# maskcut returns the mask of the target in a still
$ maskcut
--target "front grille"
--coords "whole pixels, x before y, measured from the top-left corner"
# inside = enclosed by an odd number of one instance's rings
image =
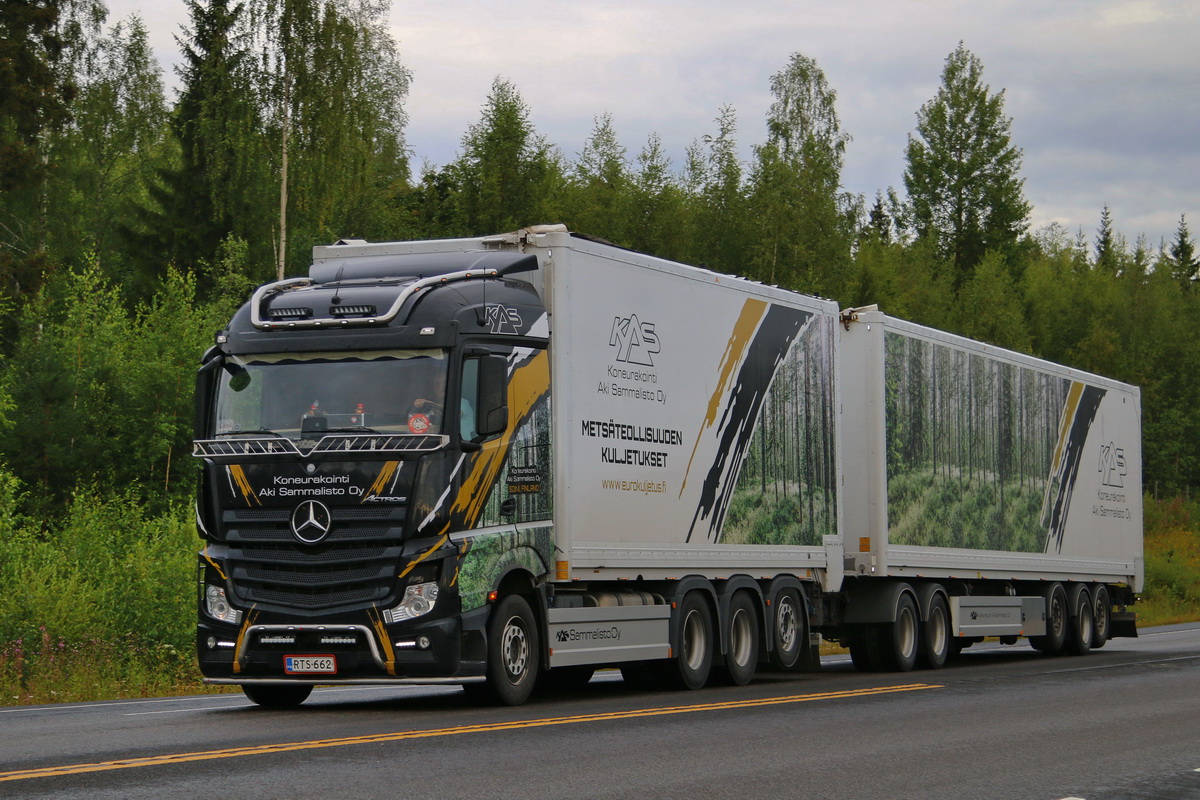
[[[291,509],[237,509],[224,511],[222,519],[228,550],[229,577],[236,597],[243,603],[309,611],[324,611],[387,600],[394,588],[397,566],[401,555],[405,508],[392,506],[335,508],[331,508],[332,523],[329,535],[317,546],[304,545],[295,539],[290,528]]]

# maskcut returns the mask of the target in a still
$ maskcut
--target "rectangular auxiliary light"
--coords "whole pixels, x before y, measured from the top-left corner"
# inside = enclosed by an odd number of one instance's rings
[[[358,315],[367,316],[372,316],[376,315],[376,306],[372,305],[342,305],[330,307],[329,312],[331,316],[354,316]]]
[[[269,313],[272,319],[297,319],[311,316],[313,312],[311,308],[299,307],[281,307],[279,308],[271,308]]]

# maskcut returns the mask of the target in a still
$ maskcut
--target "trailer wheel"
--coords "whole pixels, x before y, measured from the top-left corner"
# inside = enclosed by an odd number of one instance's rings
[[[906,593],[901,595],[897,604],[894,622],[881,625],[876,628],[876,646],[883,669],[887,671],[906,672],[911,670],[916,662],[920,646],[920,630],[919,617],[915,603],[911,595]]]
[[[1077,607],[1074,617],[1069,626],[1069,634],[1065,650],[1069,655],[1086,655],[1091,649],[1094,629],[1093,608],[1090,594],[1086,587],[1079,587],[1076,602]]]
[[[1061,584],[1055,583],[1050,587],[1045,596],[1047,612],[1046,627],[1047,631],[1045,635],[1030,637],[1030,643],[1033,648],[1047,655],[1060,655],[1065,645],[1069,626],[1069,616],[1066,592]]]
[[[1111,636],[1111,600],[1106,585],[1100,584],[1094,588],[1092,600],[1093,614],[1093,626],[1092,649],[1098,649],[1104,646]]]
[[[493,611],[488,624],[487,698],[496,704],[513,706],[523,704],[531,694],[539,668],[540,648],[536,625],[528,602],[521,595],[508,595],[501,600]]]
[[[242,684],[241,687],[247,698],[257,705],[270,708],[291,708],[299,706],[310,696],[313,685],[289,684]]]
[[[678,650],[676,657],[676,677],[684,689],[701,689],[707,682],[712,668],[714,644],[712,612],[703,595],[696,590],[685,595],[679,610],[680,620]]]
[[[754,603],[746,591],[735,592],[730,604],[727,631],[728,650],[725,656],[723,672],[729,683],[736,685],[746,685],[752,680],[757,667],[759,651],[759,615]]]
[[[857,671],[864,672],[876,671],[879,667],[873,662],[874,638],[874,630],[865,626],[858,626],[851,632],[847,646],[850,652],[851,659]]]
[[[807,616],[796,589],[783,589],[775,596],[774,619],[774,647],[771,653],[771,665],[777,669],[792,670],[799,663],[803,647],[807,646],[808,634]]]
[[[922,627],[920,659],[923,666],[933,669],[938,669],[944,666],[951,650],[951,636],[949,610],[943,595],[937,594],[931,598],[927,620]]]

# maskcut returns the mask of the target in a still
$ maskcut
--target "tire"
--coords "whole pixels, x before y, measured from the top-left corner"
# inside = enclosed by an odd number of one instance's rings
[[[679,636],[675,660],[676,669],[673,677],[680,687],[693,690],[703,688],[710,676],[713,662],[714,642],[712,612],[703,594],[697,590],[686,594],[679,608]]]
[[[949,609],[943,595],[935,594],[931,599],[926,622],[921,627],[921,645],[919,663],[926,668],[939,669],[943,667],[950,654],[951,646],[951,630]]]
[[[242,684],[241,687],[247,698],[257,705],[268,708],[293,708],[302,704],[312,692],[313,686],[305,684]]]
[[[1046,591],[1046,611],[1047,615],[1046,624],[1047,631],[1045,635],[1030,637],[1030,643],[1033,648],[1046,655],[1055,656],[1062,654],[1066,642],[1069,626],[1069,616],[1066,592],[1061,584],[1055,583]]]
[[[1093,621],[1094,630],[1092,641],[1092,649],[1098,649],[1104,646],[1111,637],[1111,613],[1112,605],[1110,595],[1105,585],[1099,584],[1094,587],[1092,595]]]
[[[851,633],[847,645],[853,664],[858,672],[871,672],[875,669],[872,663],[869,642],[872,632],[864,627],[860,626]]]
[[[723,676],[731,685],[747,685],[753,678],[757,667],[760,645],[759,612],[749,593],[745,591],[738,591],[733,596],[730,603],[726,631],[726,639],[728,646],[722,670]]]
[[[512,706],[523,704],[529,697],[536,681],[540,662],[540,646],[537,627],[528,601],[520,595],[507,595],[497,604],[488,623],[488,639],[486,697],[494,704]]]
[[[1070,622],[1068,637],[1065,648],[1065,652],[1071,655],[1086,655],[1091,649],[1094,630],[1094,617],[1091,596],[1086,587],[1079,587],[1075,602],[1075,614]]]
[[[783,589],[774,597],[773,632],[774,646],[770,655],[771,666],[776,669],[788,671],[795,669],[800,662],[804,649],[808,644],[808,629],[807,614],[798,591],[794,589]]]
[[[876,645],[884,671],[901,672],[909,671],[915,666],[921,645],[919,616],[915,602],[910,594],[905,593],[900,596],[896,609],[894,622],[881,625],[876,628]]]

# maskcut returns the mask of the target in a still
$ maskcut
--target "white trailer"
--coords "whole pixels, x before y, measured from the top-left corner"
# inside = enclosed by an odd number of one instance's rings
[[[200,374],[196,454],[207,463],[209,488],[200,505],[209,596],[219,590],[218,611],[201,609],[200,664],[211,682],[240,683],[259,702],[299,703],[312,683],[456,680],[509,704],[523,702],[537,681],[584,681],[598,665],[618,665],[633,683],[701,687],[714,675],[745,684],[763,663],[786,669],[814,666],[817,634],[844,642],[860,669],[939,668],[951,653],[986,636],[1028,640],[1043,653],[1082,653],[1116,635],[1136,635],[1130,606],[1142,581],[1139,393],[1133,387],[860,309],[652,257],[549,227],[473,239],[376,244],[354,241],[315,249],[311,277],[262,288],[222,335]],[[352,361],[445,364],[446,427],[418,412],[388,437],[364,426],[327,437],[325,416],[274,436],[296,439],[294,448],[251,436],[264,422],[224,423],[219,362],[230,375],[335,361],[344,350]],[[396,578],[355,599],[322,604],[303,591],[263,591],[241,617],[238,562],[250,558],[229,543],[234,507],[275,504],[294,532],[289,574],[302,562],[316,584],[326,568],[301,528],[318,518],[326,531],[351,517],[351,509],[325,508],[318,494],[344,484],[355,503],[408,520],[396,532]],[[298,623],[344,625],[346,653],[298,653],[295,640],[278,645],[320,674],[277,667],[272,644]],[[360,426],[377,402],[353,405],[349,414]],[[284,502],[266,484],[288,486]]]

